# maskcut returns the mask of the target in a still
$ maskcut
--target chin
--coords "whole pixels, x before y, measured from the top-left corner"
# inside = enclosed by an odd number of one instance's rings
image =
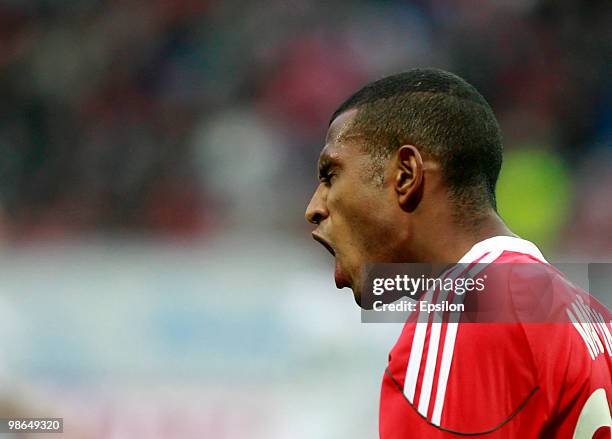
[[[354,288],[353,290],[353,294],[355,302],[359,307],[365,310],[370,309],[372,309],[372,306],[366,306],[369,304],[363,304],[362,302],[361,291],[356,291]]]

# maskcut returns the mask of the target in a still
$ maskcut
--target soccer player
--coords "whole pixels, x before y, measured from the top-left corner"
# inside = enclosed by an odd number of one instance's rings
[[[415,69],[370,83],[350,97],[333,114],[319,162],[319,184],[306,210],[306,219],[316,226],[312,236],[335,256],[335,286],[351,288],[357,303],[362,306],[363,272],[366,263],[388,262],[459,263],[464,273],[449,274],[475,276],[489,270],[495,290],[514,316],[536,309],[541,297],[546,297],[545,315],[530,321],[469,323],[457,312],[440,321],[435,315],[413,311],[390,354],[382,383],[379,426],[380,438],[454,438],[465,436],[508,438],[610,438],[612,387],[612,314],[592,297],[572,285],[547,262],[535,245],[514,235],[496,212],[495,188],[502,161],[502,146],[499,126],[489,105],[473,86],[453,74],[435,69]],[[440,291],[427,291],[429,300],[442,300]],[[511,268],[495,273],[490,268],[502,263]],[[538,266],[536,272],[512,267]]]

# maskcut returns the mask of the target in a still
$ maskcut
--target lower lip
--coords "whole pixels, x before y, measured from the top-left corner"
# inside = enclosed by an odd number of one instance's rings
[[[342,270],[339,263],[336,258],[335,273],[335,279],[336,287],[340,289],[343,288],[351,286],[348,280],[342,271]]]

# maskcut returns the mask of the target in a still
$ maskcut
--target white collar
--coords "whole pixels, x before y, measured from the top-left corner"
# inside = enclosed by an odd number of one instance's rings
[[[459,261],[459,263],[469,263],[473,262],[487,253],[498,255],[495,259],[504,251],[520,253],[529,255],[545,263],[548,263],[538,248],[531,242],[520,238],[509,236],[495,236],[476,243]]]

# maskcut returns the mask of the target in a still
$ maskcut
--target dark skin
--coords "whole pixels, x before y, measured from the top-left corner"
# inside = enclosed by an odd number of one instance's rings
[[[498,235],[515,236],[491,207],[479,216],[478,228],[469,230],[457,224],[453,217],[455,206],[450,200],[439,163],[414,145],[403,145],[384,163],[383,182],[373,176],[373,158],[363,147],[364,138],[351,126],[358,110],[353,109],[340,114],[329,126],[325,145],[319,157],[319,184],[306,210],[306,220],[317,226],[313,232],[313,238],[323,244],[336,258],[335,280],[338,288],[351,287],[357,303],[361,304],[361,273],[367,262],[403,262],[446,263],[458,261],[476,242]]]

